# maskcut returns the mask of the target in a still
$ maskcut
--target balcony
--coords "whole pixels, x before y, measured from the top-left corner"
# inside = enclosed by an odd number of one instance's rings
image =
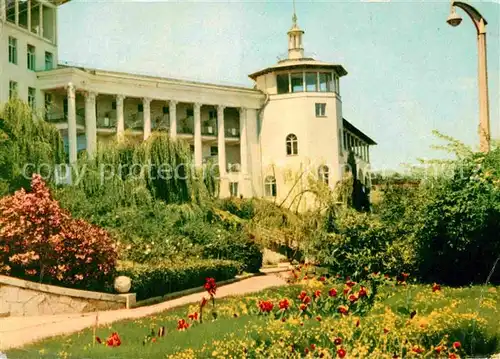
[[[215,125],[216,124],[208,124],[204,126],[202,126],[201,131],[202,135],[207,136],[216,136],[217,134],[217,129]]]
[[[239,173],[240,171],[241,164],[239,163],[228,163],[227,166],[227,172],[230,173]]]
[[[45,121],[56,125],[64,125],[65,129],[67,126],[68,118],[67,113],[61,112],[48,112],[45,116]],[[76,120],[77,126],[85,127],[85,119],[83,114],[77,113],[76,116]],[[61,126],[57,126],[58,128]]]
[[[134,131],[143,131],[144,123],[143,117],[141,113],[133,113],[135,114],[130,114],[125,120],[125,129],[128,129]]]
[[[182,134],[188,134],[193,135],[194,133],[194,118],[191,116],[180,120],[178,124],[177,133]]]
[[[97,118],[96,123],[97,128],[100,129],[115,129],[116,127],[116,120],[114,119],[112,119],[106,116],[107,117]]]
[[[160,117],[156,117],[152,122],[152,130],[155,131],[164,131],[168,132],[170,127],[169,119],[164,116],[162,117],[158,116]]]
[[[239,138],[240,136],[239,128],[225,128],[225,137],[234,138]]]

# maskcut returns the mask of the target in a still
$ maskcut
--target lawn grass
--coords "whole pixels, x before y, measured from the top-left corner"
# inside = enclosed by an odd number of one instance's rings
[[[92,345],[92,328],[72,335],[48,339],[23,348],[7,351],[8,359],[60,358],[127,359],[192,358],[218,357],[223,358],[244,357],[236,347],[251,346],[273,347],[281,338],[293,337],[298,346],[321,334],[328,328],[342,328],[341,319],[325,318],[321,323],[316,320],[290,320],[285,323],[257,315],[257,304],[259,300],[273,300],[274,304],[284,297],[294,300],[301,289],[312,290],[309,285],[293,285],[269,290],[242,297],[234,297],[218,300],[216,304],[217,320],[212,319],[208,305],[205,314],[205,322],[201,325],[195,325],[184,331],[177,331],[177,320],[199,309],[195,305],[179,307],[156,315],[136,320],[125,320],[97,329],[97,335],[104,339],[113,332],[118,332],[122,341],[121,347],[111,348],[101,345]],[[500,351],[500,288],[477,286],[462,288],[451,288],[443,287],[441,291],[433,293],[429,285],[409,285],[405,286],[385,286],[380,288],[379,302],[361,319],[360,333],[369,333],[371,341],[376,340],[372,332],[387,327],[391,333],[399,331],[420,335],[422,346],[428,342],[436,346],[442,335],[449,334],[451,341],[460,340],[466,352],[485,355]],[[156,332],[161,325],[166,327],[166,336],[143,346],[143,339],[153,328]],[[414,331],[410,332],[407,325],[398,330],[395,323],[408,321],[412,310],[417,313],[411,321],[417,324]],[[271,351],[260,357],[279,358],[281,354],[273,355]],[[349,350],[354,353],[357,344],[353,343]],[[361,343],[365,339],[361,338],[354,341]],[[305,324],[299,326],[299,321]]]

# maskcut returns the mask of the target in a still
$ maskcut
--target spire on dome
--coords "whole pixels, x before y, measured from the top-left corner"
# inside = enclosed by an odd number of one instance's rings
[[[304,51],[302,41],[302,36],[305,32],[299,28],[297,21],[298,19],[296,13],[295,4],[295,0],[293,0],[293,9],[292,24],[292,28],[288,32],[288,59],[300,59],[304,57]]]

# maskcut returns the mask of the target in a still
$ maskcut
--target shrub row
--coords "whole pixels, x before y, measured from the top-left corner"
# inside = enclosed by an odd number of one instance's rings
[[[182,290],[198,287],[203,285],[207,277],[217,278],[217,282],[233,278],[240,270],[240,265],[238,262],[225,260],[189,260],[181,263],[166,262],[155,264],[141,264],[130,262],[120,262],[118,269],[119,274],[130,277],[132,281],[132,286],[131,291],[137,294],[137,300],[141,300],[159,296]]]

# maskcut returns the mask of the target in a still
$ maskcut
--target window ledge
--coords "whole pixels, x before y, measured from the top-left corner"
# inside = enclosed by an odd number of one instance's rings
[[[290,157],[295,157],[299,156],[298,152],[297,154],[288,154],[285,156]]]
[[[317,118],[325,118],[329,116],[326,115],[316,115]]]

